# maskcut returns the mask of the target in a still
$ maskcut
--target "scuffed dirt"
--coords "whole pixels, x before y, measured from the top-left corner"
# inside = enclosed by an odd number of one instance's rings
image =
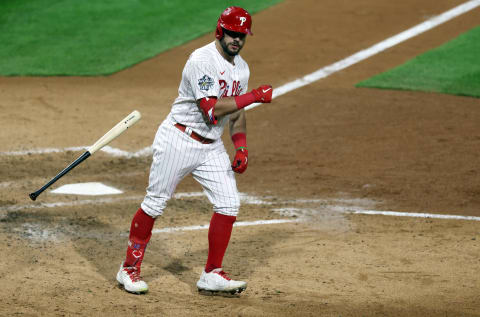
[[[0,155],[0,214],[1,264],[0,315],[47,316],[208,316],[480,316],[479,284],[480,222],[474,221],[355,215],[350,210],[387,210],[480,216],[480,186],[478,149],[480,145],[480,99],[437,94],[353,88],[357,82],[402,63],[478,25],[480,13],[477,9],[323,80],[280,97],[271,103],[247,112],[248,124],[249,166],[246,173],[236,177],[240,191],[253,199],[244,201],[238,221],[285,219],[294,222],[235,228],[223,266],[235,278],[248,280],[247,291],[233,298],[200,296],[194,287],[207,257],[207,230],[154,233],[141,271],[151,290],[145,297],[127,294],[116,285],[115,275],[124,255],[130,222],[145,192],[151,160],[149,156],[125,158],[98,152],[53,186],[83,182],[101,182],[120,189],[125,193],[106,197],[89,197],[43,193],[35,203],[29,200],[28,193],[33,192],[81,154],[80,150],[46,154]],[[186,58],[193,49],[214,39],[212,33],[110,77],[0,78],[1,114],[0,152],[88,146],[134,109],[141,111],[143,119],[110,145],[132,153],[150,146],[158,125],[170,109]],[[253,37],[249,37],[243,53],[251,68],[250,88],[267,82],[276,87],[337,61],[462,3],[458,0],[385,2],[377,0],[343,1],[287,0],[254,16]],[[212,209],[205,197],[182,197],[171,200],[164,216],[156,220],[155,229],[161,229],[208,224]],[[202,191],[190,176],[181,183],[176,192],[187,193]],[[225,136],[226,147],[231,151],[230,140]]]

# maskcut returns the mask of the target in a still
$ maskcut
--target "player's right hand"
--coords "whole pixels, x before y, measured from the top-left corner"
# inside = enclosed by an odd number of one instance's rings
[[[270,103],[272,99],[272,95],[273,89],[271,85],[263,85],[256,89],[253,89],[252,92],[255,97],[255,101],[257,102],[264,103]]]
[[[244,172],[247,168],[248,162],[248,150],[245,148],[241,148],[236,151],[235,157],[232,163],[232,167],[233,171],[240,174]]]

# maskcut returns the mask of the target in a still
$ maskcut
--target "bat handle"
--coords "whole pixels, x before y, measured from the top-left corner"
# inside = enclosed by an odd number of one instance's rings
[[[31,200],[35,201],[38,196],[43,190],[41,191],[39,190],[35,192],[29,194],[29,196]]]
[[[38,190],[29,194],[30,199],[34,201],[35,201],[38,196],[45,190],[53,184],[59,179],[66,174],[71,170],[90,156],[92,154],[88,151],[84,153],[68,166],[63,170],[59,173],[51,180],[41,188]]]

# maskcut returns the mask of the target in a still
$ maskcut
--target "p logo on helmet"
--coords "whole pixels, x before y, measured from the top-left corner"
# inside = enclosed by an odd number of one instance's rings
[[[229,30],[235,32],[252,35],[254,34],[251,31],[252,20],[251,16],[244,8],[238,7],[233,6],[229,7],[223,11],[218,20],[215,35],[217,39],[223,39],[223,29]]]

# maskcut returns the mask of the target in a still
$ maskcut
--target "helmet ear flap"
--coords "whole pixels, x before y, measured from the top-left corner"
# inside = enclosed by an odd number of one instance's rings
[[[220,27],[220,23],[218,23],[217,26],[215,33],[215,37],[219,40],[221,40],[223,37],[223,30],[221,26]]]

